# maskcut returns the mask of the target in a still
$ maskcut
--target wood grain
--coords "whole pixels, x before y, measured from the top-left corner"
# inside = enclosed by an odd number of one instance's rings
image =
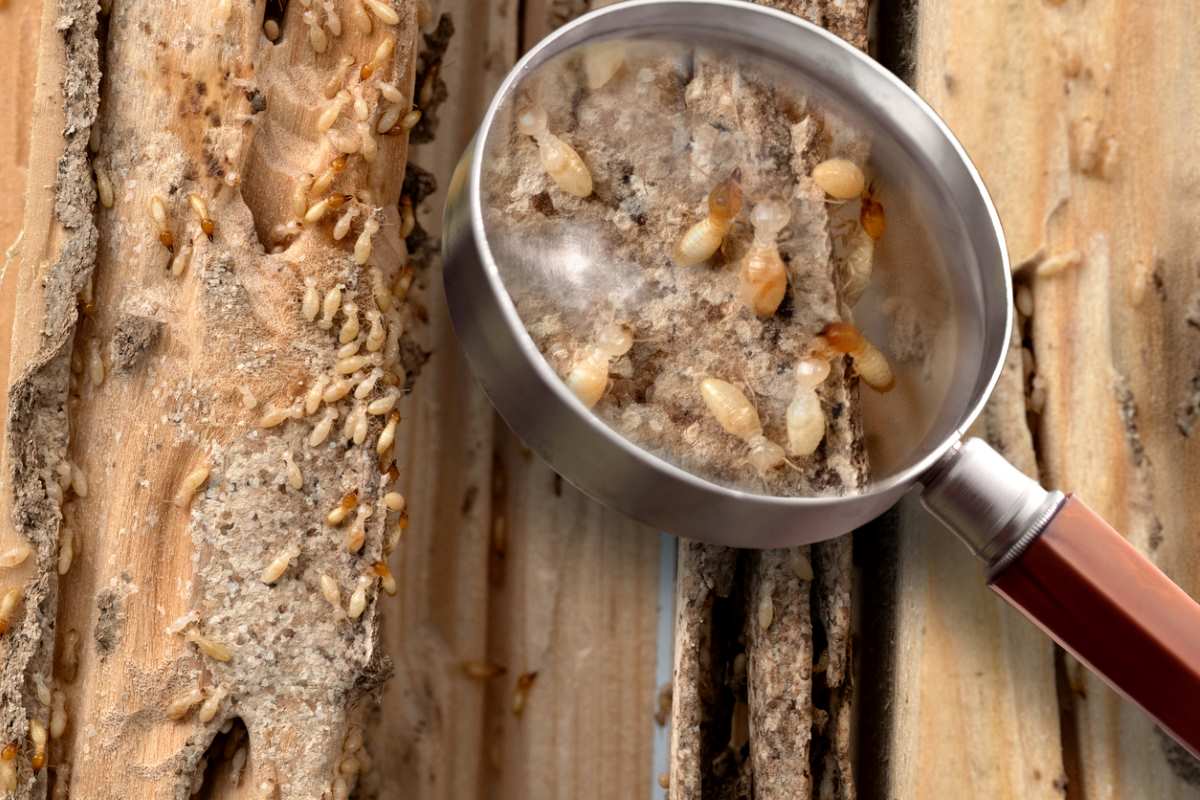
[[[1195,64],[1196,29],[1169,22],[1183,8],[1161,3],[1150,13],[1118,3],[1068,2],[1012,6],[920,3],[914,54],[917,88],[945,118],[972,155],[999,208],[1014,265],[1027,265],[1017,281],[1031,284],[1036,302],[1026,341],[1031,341],[1038,371],[1026,388],[1036,410],[1044,384],[1046,403],[1034,437],[1042,477],[1050,487],[1076,491],[1193,593],[1198,587],[1194,494],[1183,490],[1197,475],[1197,445],[1176,426],[1177,412],[1194,396],[1200,339],[1185,321],[1189,299],[1196,293],[1195,227],[1185,223],[1177,198],[1195,195],[1196,171],[1184,154],[1197,132],[1199,105],[1193,87],[1168,77]],[[897,684],[901,689],[894,744],[903,755],[892,784],[901,796],[973,795],[1090,798],[1195,796],[1181,757],[1135,708],[1074,667],[1063,686],[1076,686],[1060,744],[1051,651],[1033,627],[987,596],[964,550],[914,512],[901,524]],[[1020,367],[1011,365],[981,428],[1028,472],[1035,463],[1023,425]],[[1055,276],[1038,276],[1037,265],[1076,250],[1082,263]],[[1067,786],[1059,752],[1073,773]]]
[[[522,446],[495,415],[465,364],[440,297],[440,268],[429,276],[434,353],[414,393],[412,423],[400,447],[411,481],[411,526],[404,549],[401,607],[388,616],[388,648],[398,667],[384,703],[388,710],[374,736],[380,761],[394,765],[384,783],[401,796],[420,798],[582,798],[586,800],[643,796],[652,782],[650,741],[654,728],[655,609],[658,596],[658,534],[600,507],[567,485]],[[518,55],[519,35],[527,47],[547,32],[555,18],[534,2],[524,9],[514,0],[488,4],[485,14],[470,0],[445,0],[434,11],[450,14],[457,28],[442,71],[449,93],[434,143],[414,148],[413,163],[435,174],[440,189],[421,211],[422,226],[436,234],[450,172],[473,135],[491,95]],[[460,667],[465,660],[505,666],[506,674],[486,682],[467,678]],[[528,672],[537,672],[520,717],[511,712],[516,680]]]

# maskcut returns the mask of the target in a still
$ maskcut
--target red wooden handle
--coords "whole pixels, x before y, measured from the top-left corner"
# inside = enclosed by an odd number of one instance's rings
[[[1045,530],[1014,562],[992,577],[991,587],[1118,690],[1142,706],[1159,724],[1194,753],[1200,756],[1200,606],[1078,499],[1070,496]]]

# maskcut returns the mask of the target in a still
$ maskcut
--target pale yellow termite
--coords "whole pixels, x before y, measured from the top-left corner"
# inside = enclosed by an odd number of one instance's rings
[[[833,158],[820,163],[813,169],[811,176],[816,184],[830,197],[840,200],[850,200],[858,198],[862,195],[866,184],[865,177],[861,169],[850,160],[842,158]]]
[[[582,60],[586,82],[589,89],[594,91],[604,87],[616,74],[625,63],[626,47],[623,42],[613,41],[590,45],[583,53]]]
[[[517,129],[523,134],[533,137],[537,143],[542,166],[560,189],[577,197],[587,197],[593,192],[593,183],[590,171],[576,150],[559,137],[549,131],[546,111],[539,106],[530,106],[517,117]]]
[[[572,364],[565,378],[566,384],[577,397],[589,408],[593,408],[603,395],[607,387],[609,378],[609,368],[611,361],[622,356],[629,351],[633,343],[633,337],[628,329],[616,322],[602,329],[595,343],[582,348]]]
[[[767,200],[757,204],[750,217],[754,230],[754,240],[742,263],[739,275],[739,295],[744,304],[762,318],[773,315],[781,303],[787,289],[787,273],[776,243],[777,236],[789,224],[791,211],[785,203],[777,200]]]
[[[706,217],[689,228],[677,244],[673,253],[673,261],[680,266],[691,266],[708,260],[720,247],[742,207],[742,192],[739,180],[740,172],[736,170],[730,178],[716,185],[710,192],[707,199],[708,212]]]
[[[833,352],[849,355],[853,361],[855,370],[866,384],[875,390],[886,393],[894,388],[895,382],[894,374],[884,354],[876,347],[852,324],[843,322],[836,322],[827,325],[820,335],[823,340]]]
[[[824,359],[813,357],[805,357],[798,362],[795,371],[795,394],[787,410],[786,419],[788,439],[788,452],[795,456],[807,456],[814,452],[824,437],[826,430],[825,414],[816,391],[830,373],[830,363]]]
[[[764,435],[758,412],[743,392],[733,385],[720,379],[706,378],[700,383],[701,396],[707,408],[725,431],[741,439],[749,445],[748,461],[761,477],[765,477],[766,473],[782,465],[785,461],[783,448],[767,439]]]

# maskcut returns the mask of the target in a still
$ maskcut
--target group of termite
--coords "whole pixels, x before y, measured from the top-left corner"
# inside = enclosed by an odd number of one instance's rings
[[[806,354],[795,364],[795,392],[786,412],[787,448],[767,438],[755,404],[734,383],[712,376],[701,379],[698,390],[701,401],[722,428],[748,445],[747,462],[761,477],[789,462],[787,456],[802,457],[815,453],[826,433],[826,418],[817,391],[831,373],[831,361],[846,355],[862,381],[878,392],[889,392],[896,382],[886,356],[851,323],[840,321],[828,324],[812,341]],[[774,316],[788,287],[788,273],[777,244],[792,218],[788,204],[779,198],[766,198],[756,203],[749,215],[754,237],[738,268],[738,300],[762,320]],[[743,194],[737,168],[707,194],[707,214],[685,231],[672,250],[671,259],[680,268],[692,268],[708,262],[723,246],[743,208]],[[628,326],[614,321],[601,329],[593,342],[578,347],[563,376],[567,386],[587,408],[594,408],[610,386],[609,367],[631,350],[635,340]],[[517,130],[536,141],[541,165],[560,190],[580,198],[591,195],[594,183],[588,166],[571,145],[549,130],[546,110],[532,104],[517,115]],[[860,200],[860,225],[872,241],[881,238],[885,229],[885,212],[859,165],[845,158],[832,158],[815,165],[810,177],[833,204]],[[595,65],[587,71],[591,84]]]

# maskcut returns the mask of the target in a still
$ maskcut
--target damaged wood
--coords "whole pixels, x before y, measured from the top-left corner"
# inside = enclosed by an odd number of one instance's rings
[[[383,365],[373,383],[378,394],[412,379],[412,338],[420,336],[419,289],[400,282],[405,253],[396,212],[406,153],[406,137],[373,132],[379,80],[412,97],[416,52],[416,3],[382,3],[373,35],[331,34],[322,49],[295,2],[280,20],[285,35],[274,45],[261,35],[265,2],[197,7],[125,1],[102,15],[95,0],[61,0],[44,4],[38,48],[39,92],[15,292],[5,298],[17,315],[10,367],[3,509],[38,556],[0,578],[23,586],[22,623],[1,639],[0,718],[4,740],[18,742],[16,798],[57,796],[86,787],[88,797],[237,797],[279,792],[288,797],[346,796],[356,782],[369,792],[374,782],[359,728],[391,667],[382,653],[375,575],[395,542],[396,512],[382,498],[391,451],[376,445],[385,420],[341,406],[353,446],[314,441],[308,389],[323,372],[349,373],[336,341],[378,306],[382,329],[364,362]],[[296,185],[328,168],[340,146],[353,150],[328,180],[340,203],[358,211],[349,237],[337,242],[308,206],[297,209]],[[343,54],[375,67],[349,87],[359,105],[325,136],[318,125],[330,76]],[[301,315],[306,277],[325,291],[338,285],[346,304],[325,302],[338,328],[328,332]],[[324,517],[349,489],[360,493],[359,515],[337,530]],[[287,573],[270,585],[258,579],[264,565],[290,547],[297,553]],[[198,693],[198,710],[169,720],[166,709],[184,692]],[[28,741],[40,724],[50,730],[46,769]],[[349,614],[331,615],[321,590],[329,579]],[[94,165],[106,191],[98,205],[92,179]]]

